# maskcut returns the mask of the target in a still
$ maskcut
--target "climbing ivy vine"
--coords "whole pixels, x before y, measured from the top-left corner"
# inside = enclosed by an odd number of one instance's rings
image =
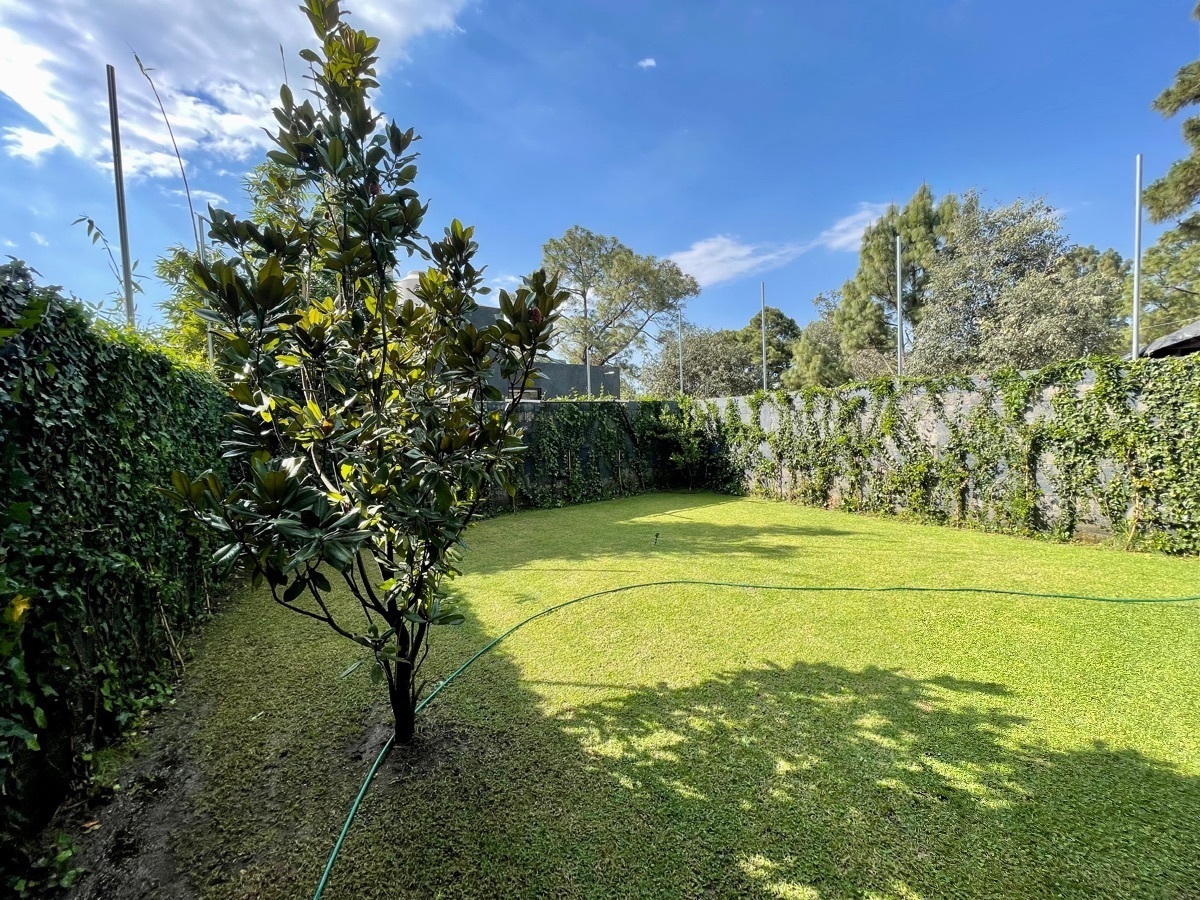
[[[558,506],[661,489],[702,489],[761,496],[859,512],[903,515],[924,521],[1065,540],[1084,534],[1111,534],[1127,547],[1178,553],[1200,553],[1200,441],[1200,358],[1127,361],[1098,358],[1062,363],[1030,374],[1009,370],[982,378],[882,379],[853,387],[763,394],[723,401],[551,402],[531,406],[525,413],[527,465],[514,505]]]
[[[631,495],[653,490],[702,489],[736,492],[742,489],[744,465],[738,465],[735,449],[741,434],[749,429],[732,410],[724,417],[716,404],[684,399],[680,401],[586,401],[574,399],[527,405],[522,411],[521,424],[525,431],[525,465],[516,496],[493,499],[493,510],[523,507],[554,507]]]
[[[1189,358],[1128,362],[1099,358],[1064,363],[1029,374],[1008,370],[986,378],[880,380],[853,388],[760,396],[725,402],[747,424],[740,432],[727,428],[733,452],[741,455],[746,489],[765,496],[854,511],[908,515],[927,521],[1066,540],[1089,531],[1110,532],[1127,546],[1178,553],[1200,553],[1200,445],[1191,437],[1200,432],[1200,360]]]

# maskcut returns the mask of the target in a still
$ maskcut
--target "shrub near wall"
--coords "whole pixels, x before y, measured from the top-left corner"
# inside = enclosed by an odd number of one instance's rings
[[[209,375],[172,360],[137,337],[92,324],[78,305],[36,285],[20,264],[0,267],[0,843],[10,848],[10,838],[52,810],[93,747],[115,732],[163,688],[172,642],[205,607],[211,549],[184,531],[174,510],[156,489],[170,483],[172,469],[199,471],[217,464],[226,400]],[[0,875],[15,861],[6,849]]]
[[[768,496],[845,509],[914,516],[925,520],[1065,539],[1083,532],[1114,535],[1131,546],[1177,553],[1200,553],[1200,367],[1200,356],[1129,363],[1113,359],[1081,360],[1026,374],[1010,371],[975,379],[879,381],[864,386],[721,401],[724,420],[734,411],[745,428],[730,439],[742,455],[747,487]]]

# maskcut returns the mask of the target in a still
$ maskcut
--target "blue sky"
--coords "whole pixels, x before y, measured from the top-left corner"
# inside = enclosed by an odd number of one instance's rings
[[[425,230],[436,235],[453,216],[474,225],[493,283],[506,284],[539,265],[541,243],[575,224],[616,236],[639,252],[675,257],[705,284],[688,317],[710,327],[740,327],[757,308],[759,280],[767,282],[768,302],[805,322],[815,293],[836,288],[854,271],[860,230],[890,200],[904,201],[925,180],[939,193],[978,187],[995,201],[1045,194],[1076,241],[1132,252],[1133,156],[1143,151],[1149,181],[1185,152],[1178,123],[1151,111],[1150,101],[1200,49],[1200,34],[1186,0],[1008,0],[791,0],[787,2],[519,2],[504,0],[349,0],[358,25],[382,37],[383,83],[377,106],[423,136],[418,189],[432,203]],[[290,0],[258,0],[216,14],[196,0],[0,1],[0,253],[25,258],[48,279],[91,301],[114,289],[103,255],[71,221],[87,213],[116,237],[103,63],[118,66],[133,251],[145,272],[165,247],[191,235],[167,136],[130,50],[153,68],[187,160],[192,186],[240,209],[239,176],[264,155],[260,131],[282,73],[278,45],[284,43],[294,81],[308,23]],[[151,281],[138,311],[149,322],[163,289]]]

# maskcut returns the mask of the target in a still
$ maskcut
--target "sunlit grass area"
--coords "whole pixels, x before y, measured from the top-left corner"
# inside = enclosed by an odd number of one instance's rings
[[[608,595],[565,608],[517,631],[442,692],[426,712],[417,746],[393,752],[367,797],[331,880],[326,897],[465,896],[691,897],[1200,896],[1200,683],[1200,604],[1111,603],[956,593],[790,593],[777,590],[670,584]],[[589,592],[635,583],[680,579],[783,585],[970,586],[1143,599],[1200,593],[1198,561],[1025,540],[713,495],[661,495],[491,519],[472,530],[464,576],[456,582],[467,622],[437,631],[425,674],[442,678],[493,636],[549,605]],[[181,704],[197,725],[186,752],[198,767],[193,821],[173,836],[175,850],[205,896],[299,897],[311,894],[343,817],[384,736],[385,702],[363,673],[339,680],[356,647],[259,596],[246,596],[215,623],[190,671]]]

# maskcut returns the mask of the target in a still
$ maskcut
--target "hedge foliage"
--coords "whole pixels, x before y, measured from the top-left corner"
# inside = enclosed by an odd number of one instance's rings
[[[169,484],[172,469],[198,471],[218,465],[226,399],[210,375],[174,360],[139,337],[92,322],[78,304],[36,284],[23,264],[0,265],[0,842],[5,845],[51,810],[71,780],[84,774],[90,751],[166,690],[172,644],[206,607],[212,550],[184,531],[179,517],[157,488]]]
[[[514,499],[493,500],[496,509],[512,506],[555,507],[632,495],[654,490],[691,489],[740,490],[743,471],[733,463],[734,453],[727,440],[740,429],[726,427],[712,415],[715,408],[691,401],[591,401],[572,399],[525,405],[520,423],[525,429],[524,469]]]
[[[715,401],[553,402],[531,406],[526,415],[526,471],[516,502],[534,506],[558,506],[672,487],[740,492],[852,511],[903,515],[925,521],[1066,540],[1086,531],[1109,533],[1129,547],[1177,553],[1200,553],[1200,363],[1200,356],[1160,360],[1084,359],[1025,374],[1011,370],[984,378],[882,379],[863,385]]]
[[[752,397],[730,403],[724,415],[736,410],[745,421],[734,442],[744,455],[747,488],[767,496],[856,511],[906,515],[928,521],[1067,540],[1084,530],[1111,534],[1130,547],[1176,553],[1200,553],[1200,356],[1158,360],[1084,359],[1025,374],[1011,370],[983,378],[881,380],[855,388]]]

